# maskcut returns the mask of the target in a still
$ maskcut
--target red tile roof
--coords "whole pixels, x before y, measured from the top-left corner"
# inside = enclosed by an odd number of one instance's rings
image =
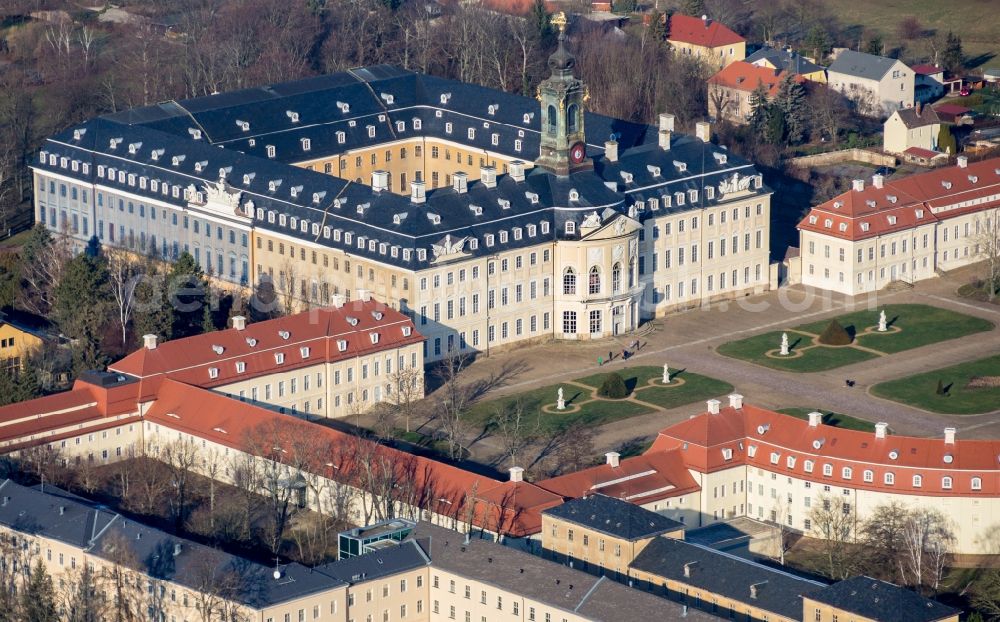
[[[944,69],[936,66],[932,64],[919,64],[911,67],[911,68],[916,74],[925,75],[932,75],[944,72]]]
[[[567,498],[580,498],[596,492],[635,503],[640,505],[698,490],[699,486],[687,469],[679,453],[667,451],[649,452],[643,455],[621,460],[617,467],[604,464],[535,483],[539,486]]]
[[[711,472],[745,464],[824,484],[897,493],[915,493],[938,496],[979,494],[988,495],[1000,494],[1000,440],[957,440],[951,445],[942,438],[923,438],[889,435],[880,439],[872,433],[845,429],[826,425],[812,426],[805,420],[744,404],[740,409],[724,408],[717,414],[704,413],[663,430],[647,453],[679,453],[687,466],[700,472]],[[973,491],[972,480],[980,477],[982,491]],[[944,488],[942,480],[944,476],[952,477],[952,488]],[[894,484],[885,484],[885,473],[893,473]],[[921,485],[914,486],[913,475],[922,477]],[[807,460],[812,462],[812,473],[805,472]],[[871,481],[865,481],[865,470],[872,472]],[[830,465],[830,475],[824,475],[824,465]],[[850,469],[849,477],[845,477],[844,467]]]
[[[884,182],[881,189],[868,182],[861,191],[853,189],[813,208],[798,225],[799,230],[810,231],[848,240],[859,240],[942,220],[970,212],[996,208],[1000,203],[1000,157],[978,162],[969,162],[966,167],[951,166]]]
[[[110,370],[135,376],[143,380],[142,397],[154,396],[160,377],[166,376],[198,386],[213,387],[290,369],[350,358],[420,342],[424,339],[415,329],[411,320],[400,312],[375,301],[351,301],[339,308],[324,307],[289,316],[247,325],[242,331],[232,328],[162,343],[154,349],[141,348],[110,366]],[[237,372],[237,362],[245,364],[244,372]],[[346,342],[346,349],[340,352],[339,343]],[[210,377],[213,369],[218,373],[215,378]],[[372,341],[372,335],[377,335],[377,343]],[[278,363],[278,355],[283,356],[283,362]],[[301,349],[308,348],[308,355]]]
[[[695,17],[679,14],[673,14],[669,20],[669,31],[668,40],[711,48],[745,42],[745,39],[719,22],[711,19],[705,20],[699,17]]]
[[[972,111],[973,109],[955,104],[942,104],[932,107],[936,112],[948,115],[953,115],[957,116],[966,114]]]
[[[915,146],[906,149],[903,153],[905,154],[923,158],[930,159],[943,154],[939,152]]]
[[[768,98],[774,97],[777,93],[779,84],[788,73],[767,67],[763,67],[742,61],[736,61],[727,66],[714,75],[708,80],[709,84],[713,84],[752,93],[762,83],[767,89]],[[795,81],[800,83],[805,81],[801,75],[794,76]]]
[[[514,537],[524,537],[541,532],[542,523],[541,512],[549,508],[561,505],[564,501],[562,496],[555,494],[529,482],[514,482],[508,481],[475,495],[476,506],[475,521],[493,532],[501,532]]]

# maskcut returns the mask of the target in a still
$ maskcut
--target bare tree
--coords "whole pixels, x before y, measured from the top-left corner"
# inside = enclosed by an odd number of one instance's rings
[[[906,582],[922,590],[926,588],[935,593],[939,588],[955,539],[949,519],[941,512],[934,508],[915,508],[908,513],[902,531],[902,557],[900,561],[900,572]]]
[[[423,396],[422,371],[414,367],[406,368],[399,365],[390,377],[390,381],[394,389],[394,399],[400,415],[404,418],[405,432],[411,432],[411,420],[414,414],[415,404]]]
[[[891,582],[899,582],[900,561],[904,547],[903,532],[908,516],[908,509],[898,501],[875,506],[859,529],[859,539],[863,546],[867,571]]]
[[[519,466],[518,462],[521,452],[530,445],[538,430],[538,422],[537,417],[532,421],[525,411],[524,403],[519,399],[498,405],[494,410],[491,420],[491,424],[502,445],[505,457],[509,458],[510,466]]]
[[[257,505],[257,500],[263,486],[261,469],[257,457],[248,452],[237,452],[230,460],[229,469],[233,484],[238,490],[243,506],[241,515],[241,523],[240,536],[243,541],[250,541],[252,534],[253,517],[255,516]]]
[[[713,116],[720,122],[728,120],[731,115],[730,108],[734,108],[738,111],[738,101],[733,101],[729,89],[720,85],[714,83],[709,85],[708,89],[709,115]]]
[[[177,439],[163,446],[160,453],[160,460],[167,466],[171,491],[167,498],[170,513],[177,528],[182,527],[186,518],[190,501],[192,479],[196,468],[201,465],[201,449],[192,438],[186,439]]]
[[[135,291],[141,276],[141,270],[140,265],[130,253],[119,247],[107,247],[104,253],[106,258],[110,289],[118,310],[118,322],[120,327],[123,347],[127,344],[127,328],[134,309],[135,299]]]
[[[839,496],[822,496],[815,500],[809,514],[813,532],[822,538],[821,546],[826,560],[824,574],[833,579],[845,579],[852,573],[854,562],[851,555],[855,531],[856,517],[854,509]]]
[[[463,453],[463,440],[466,429],[466,424],[463,417],[471,399],[471,388],[461,383],[459,377],[461,373],[469,361],[469,357],[456,350],[451,351],[443,358],[435,372],[443,384],[439,390],[438,407],[438,421],[448,444],[448,457],[453,460],[461,458]]]
[[[992,302],[995,298],[997,290],[1000,289],[1000,210],[994,209],[989,212],[980,214],[976,221],[976,234],[974,240],[977,256],[984,260],[986,271],[986,277],[984,281],[984,286],[988,300]]]
[[[113,531],[101,540],[100,546],[105,557],[110,563],[101,577],[101,591],[108,595],[110,615],[107,619],[113,622],[138,622],[145,619],[143,608],[143,594],[139,561],[128,539],[120,531]]]

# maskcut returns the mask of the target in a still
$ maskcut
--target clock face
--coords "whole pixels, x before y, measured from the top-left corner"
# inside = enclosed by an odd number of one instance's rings
[[[584,144],[578,142],[572,146],[569,153],[571,161],[574,163],[580,163],[584,160],[586,155],[585,150]]]

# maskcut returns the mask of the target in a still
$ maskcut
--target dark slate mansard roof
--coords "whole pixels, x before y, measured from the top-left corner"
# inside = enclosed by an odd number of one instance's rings
[[[664,533],[685,528],[681,523],[631,503],[600,494],[594,494],[569,501],[561,505],[543,511],[543,515],[548,515],[619,538],[631,541],[657,536]]]
[[[184,206],[184,199],[97,177],[98,165],[185,188],[217,181],[223,168],[232,191],[242,191],[242,206],[252,200],[257,212],[265,214],[254,226],[408,269],[425,268],[433,258],[430,247],[450,235],[453,241],[467,236],[478,239],[478,249],[464,248],[473,255],[486,255],[566,237],[564,224],[569,218],[579,223],[587,213],[609,209],[625,214],[636,201],[699,189],[699,203],[660,209],[660,213],[689,210],[713,204],[701,191],[738,172],[743,176],[758,174],[750,164],[722,148],[676,132],[669,152],[658,148],[656,128],[587,112],[585,120],[595,170],[560,177],[536,167],[527,171],[523,183],[498,174],[496,188],[486,188],[477,177],[478,162],[469,173],[468,193],[458,195],[450,186],[427,191],[426,204],[412,204],[408,196],[373,191],[371,186],[289,165],[417,135],[460,143],[463,147],[533,162],[539,151],[540,112],[536,100],[383,65],[286,83],[161,104],[92,119],[47,139],[35,168]],[[549,222],[549,234],[513,238],[487,246],[485,235]],[[613,137],[619,142],[619,160],[612,163],[603,157],[603,142]],[[353,234],[351,245],[323,236],[323,226]],[[61,157],[89,164],[88,173],[61,165]],[[288,227],[269,222],[267,211],[288,215]],[[306,232],[290,226],[292,217],[308,223]],[[652,215],[647,209],[635,215],[640,221]],[[267,158],[268,145],[275,148],[275,158]],[[309,151],[302,150],[305,137],[311,142]],[[418,259],[417,249],[426,251],[426,259]],[[441,216],[439,225],[431,221],[431,214]],[[523,141],[521,151],[515,151],[515,140]],[[414,119],[420,120],[421,130],[414,130]],[[571,190],[576,190],[579,199],[570,200]],[[405,248],[412,253],[408,261],[403,258]],[[477,217],[470,206],[483,208]],[[396,225],[394,215],[406,216]],[[273,192],[268,185],[280,181]],[[291,188],[301,188],[293,198]],[[250,123],[246,132],[239,123]]]
[[[909,589],[866,576],[857,576],[837,583],[826,588],[804,595],[811,599],[866,618],[876,619],[882,622],[932,622],[957,615],[960,611],[920,595]]]
[[[629,566],[633,568],[700,588],[740,602],[751,603],[765,610],[796,620],[801,619],[803,609],[801,595],[823,585],[722,552],[704,546],[670,538],[660,537],[649,543]],[[686,564],[690,564],[690,576],[685,577],[684,568]],[[751,598],[751,586],[756,586],[755,598]]]

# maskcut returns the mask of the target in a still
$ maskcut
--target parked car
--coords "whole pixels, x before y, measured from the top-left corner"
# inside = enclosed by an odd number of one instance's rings
[[[971,89],[967,86],[963,86],[960,91],[960,96],[964,96],[962,97],[969,96],[971,93]]]
[[[895,169],[891,167],[886,166],[882,166],[876,169],[875,174],[880,175],[887,177],[894,173]]]

